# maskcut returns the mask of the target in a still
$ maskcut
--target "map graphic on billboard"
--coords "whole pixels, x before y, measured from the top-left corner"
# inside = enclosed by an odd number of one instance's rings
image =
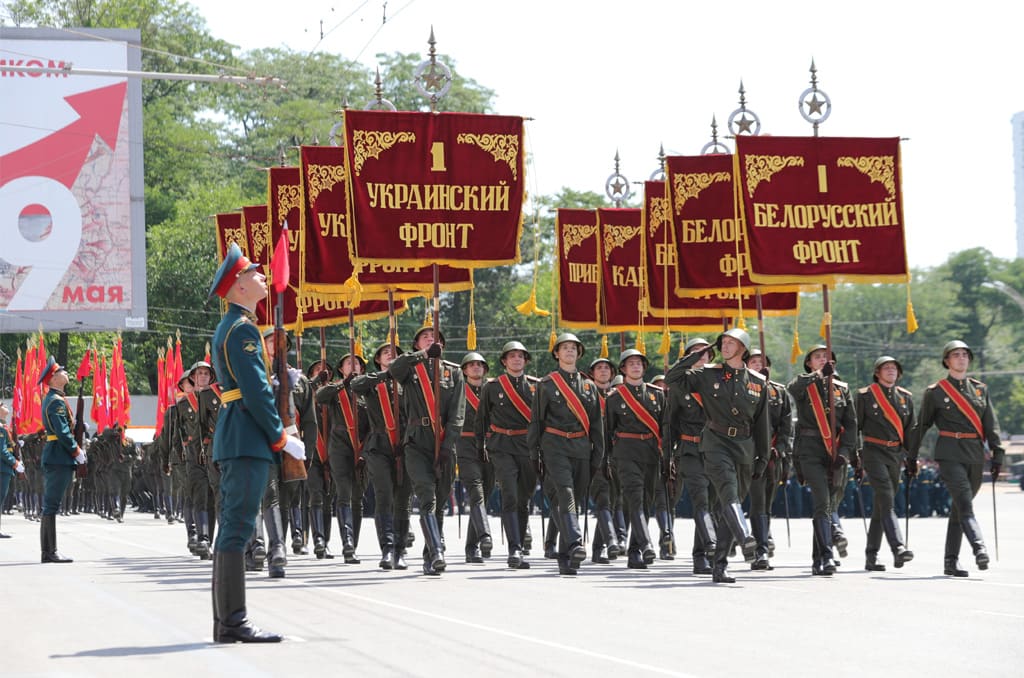
[[[0,29],[0,166],[0,331],[61,330],[142,329],[146,328],[145,237],[142,180],[141,84],[138,78],[127,78],[125,72],[140,70],[138,31],[104,30],[66,32],[53,29]],[[78,75],[67,72],[70,67],[105,73],[101,75]]]

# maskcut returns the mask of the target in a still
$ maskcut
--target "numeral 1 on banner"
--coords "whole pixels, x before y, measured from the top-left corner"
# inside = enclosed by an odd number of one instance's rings
[[[431,147],[432,164],[431,171],[438,172],[446,172],[444,146],[444,142],[434,142]]]

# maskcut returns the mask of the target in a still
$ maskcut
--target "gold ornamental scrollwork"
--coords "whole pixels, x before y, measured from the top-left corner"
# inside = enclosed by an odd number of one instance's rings
[[[641,230],[641,226],[630,226],[608,225],[604,227],[604,251],[606,260],[610,259],[611,252],[616,248],[622,246],[634,237],[640,234]]]
[[[703,172],[699,173],[687,173],[673,175],[673,185],[675,210],[677,214],[681,213],[683,206],[688,199],[696,199],[700,193],[714,183],[731,181],[732,175],[728,172],[716,172],[712,173]]]
[[[888,193],[887,202],[896,198],[895,160],[893,156],[865,156],[855,157],[845,156],[837,158],[837,167],[851,167],[868,176],[872,182],[882,183]]]
[[[774,175],[783,169],[794,166],[801,167],[805,165],[803,156],[748,155],[745,159],[745,165],[747,177],[747,188],[749,196],[752,197],[758,185],[763,181],[770,181]]]
[[[266,261],[266,255],[270,249],[270,242],[271,238],[269,221],[251,222],[249,225],[253,247],[253,251],[251,259],[254,261]]]
[[[567,257],[571,249],[595,234],[597,230],[597,225],[565,224],[561,226],[563,245],[563,256]]]
[[[310,203],[315,203],[320,193],[326,190],[332,190],[334,186],[345,180],[345,171],[344,166],[338,165],[309,165],[307,169],[307,183]]]
[[[232,242],[237,244],[244,255],[249,259],[248,246],[245,227],[235,229],[225,229],[223,233],[227,246]]]
[[[513,180],[517,179],[517,160],[519,152],[519,136],[515,134],[489,134],[459,133],[456,138],[457,143],[472,144],[491,154],[495,162],[505,162],[509,167],[512,174]]]
[[[382,152],[391,148],[398,143],[413,143],[417,139],[414,132],[400,132],[365,130],[353,130],[353,150],[355,171],[358,176],[366,160],[370,158],[378,159]]]
[[[667,198],[662,197],[660,198],[652,198],[650,202],[649,221],[649,237],[653,238],[657,231],[663,226],[671,223],[669,202]]]
[[[298,209],[301,207],[300,192],[300,187],[293,185],[278,185],[278,216],[286,215],[293,209]],[[297,229],[297,223],[292,227]]]

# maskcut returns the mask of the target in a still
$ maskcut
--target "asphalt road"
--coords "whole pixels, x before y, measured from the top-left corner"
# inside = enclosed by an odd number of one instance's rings
[[[0,541],[0,608],[4,625],[0,676],[180,676],[229,675],[484,676],[509,675],[580,676],[873,675],[890,676],[1019,675],[1024,651],[1024,493],[1007,484],[998,493],[999,557],[996,561],[990,485],[976,499],[976,509],[993,561],[988,571],[978,572],[966,542],[960,559],[972,576],[958,580],[941,575],[945,519],[911,519],[909,544],[917,558],[905,567],[882,572],[863,571],[864,535],[859,518],[845,521],[851,552],[834,578],[810,577],[811,521],[792,521],[792,548],[787,548],[784,521],[772,522],[778,547],[772,572],[750,572],[740,558],[734,560],[735,585],[718,585],[690,573],[691,522],[677,520],[681,558],[657,562],[647,571],[626,570],[624,558],[607,565],[584,564],[577,578],[559,578],[554,561],[544,560],[535,546],[527,571],[507,571],[496,518],[491,520],[496,542],[494,557],[485,565],[466,565],[455,519],[446,520],[449,569],[440,579],[419,575],[419,533],[407,573],[380,571],[371,520],[364,525],[359,565],[291,556],[285,580],[270,580],[262,572],[248,575],[249,614],[259,625],[288,635],[284,644],[265,646],[211,644],[210,565],[187,554],[183,528],[132,512],[121,525],[86,515],[58,518],[58,548],[76,561],[70,565],[39,564],[38,525],[16,514],[3,516],[2,529],[14,538]],[[533,534],[541,535],[540,517],[534,517]]]

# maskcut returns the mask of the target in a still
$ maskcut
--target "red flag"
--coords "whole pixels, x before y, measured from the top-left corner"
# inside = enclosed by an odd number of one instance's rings
[[[22,359],[20,350],[19,348],[16,369],[14,388],[12,394],[12,403],[11,412],[12,430],[16,430],[23,416],[24,398],[22,391],[24,386],[24,380]]]
[[[288,236],[289,231],[286,219],[283,225],[282,231],[275,248],[271,263],[272,281],[274,292],[281,295],[287,288],[290,275],[290,265],[289,261]]]
[[[87,349],[84,354],[76,374],[76,378],[80,381],[90,376],[92,372],[91,351]]]
[[[157,363],[158,386],[157,391],[158,398],[157,405],[155,428],[155,435],[158,437],[162,429],[164,414],[167,408],[167,402],[165,366],[165,361],[162,353],[159,353]]]
[[[98,366],[93,386],[93,401],[91,413],[92,418],[96,424],[96,433],[98,434],[105,430],[109,424],[109,413],[107,403],[107,371],[106,358],[104,355],[101,360],[97,360]]]

